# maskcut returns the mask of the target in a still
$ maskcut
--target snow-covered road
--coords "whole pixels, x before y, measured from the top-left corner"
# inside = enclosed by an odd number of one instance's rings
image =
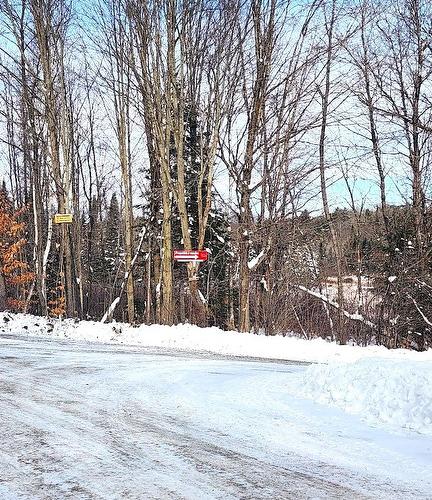
[[[354,416],[291,396],[287,389],[305,367],[299,364],[232,359],[123,346],[95,345],[66,341],[52,341],[5,335],[0,337],[0,498],[65,499],[121,499],[184,498],[188,499],[269,498],[432,498],[432,479],[431,438],[410,433],[392,434],[369,427]]]

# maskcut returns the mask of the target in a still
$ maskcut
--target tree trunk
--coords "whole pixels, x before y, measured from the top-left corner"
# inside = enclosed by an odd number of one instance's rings
[[[169,198],[169,189],[166,185],[163,189],[162,203],[163,209],[162,234],[162,256],[161,275],[162,291],[161,314],[161,323],[167,325],[172,325],[174,317],[173,296],[172,258],[171,219],[171,206]]]
[[[342,257],[339,242],[330,211],[327,194],[325,152],[327,124],[328,120],[331,83],[330,79],[331,73],[331,67],[333,59],[333,33],[336,17],[335,6],[337,0],[333,0],[331,7],[331,17],[327,26],[327,35],[328,39],[324,89],[321,93],[322,103],[322,118],[320,131],[319,148],[320,183],[324,214],[328,224],[331,236],[331,240],[336,262],[337,274],[337,294],[339,307],[338,310],[338,319],[337,332],[340,344],[346,344],[346,337],[345,324],[343,312],[344,308],[344,303],[342,261]]]
[[[0,311],[4,311],[6,310],[7,298],[6,288],[5,279],[2,273],[0,271]]]

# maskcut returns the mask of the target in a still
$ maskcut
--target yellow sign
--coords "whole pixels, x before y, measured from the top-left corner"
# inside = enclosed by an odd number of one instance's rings
[[[57,224],[68,223],[72,223],[73,219],[73,215],[71,214],[55,214],[54,217],[54,223]]]

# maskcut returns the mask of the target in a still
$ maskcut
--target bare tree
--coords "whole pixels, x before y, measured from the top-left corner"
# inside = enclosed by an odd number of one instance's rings
[[[415,216],[415,229],[419,262],[423,262],[425,247],[425,200],[424,183],[430,150],[430,134],[427,130],[430,125],[432,117],[432,109],[428,93],[428,87],[432,73],[432,64],[429,56],[431,39],[429,19],[431,14],[430,3],[422,0],[408,0],[389,9],[385,18],[378,25],[384,56],[373,74],[381,95],[380,101],[374,104],[374,109],[397,126],[404,140],[400,147],[406,150],[407,161],[411,171],[412,203]]]
[[[115,131],[118,143],[118,155],[120,166],[124,200],[123,217],[125,244],[125,272],[128,319],[131,324],[135,321],[135,310],[134,285],[132,269],[133,249],[133,213],[131,167],[130,100],[131,83],[130,82],[131,76],[128,62],[130,58],[131,44],[128,29],[128,22],[121,2],[114,1],[107,4],[107,18],[103,27],[104,33],[107,38],[107,54],[109,62],[110,74],[109,85],[111,89],[114,111]],[[100,11],[104,16],[104,10],[101,5]]]
[[[324,67],[324,81],[323,86],[320,90],[322,113],[319,143],[319,156],[320,178],[321,193],[324,213],[329,227],[336,263],[337,277],[337,282],[338,322],[337,326],[339,339],[341,344],[345,344],[347,340],[345,335],[344,314],[344,303],[342,255],[339,239],[333,222],[328,199],[326,175],[326,136],[328,128],[329,114],[329,107],[331,99],[332,80],[331,75],[332,65],[334,61],[335,48],[336,44],[336,35],[335,30],[338,8],[337,0],[332,0],[329,7],[325,6],[323,10],[326,42],[326,55]]]
[[[70,8],[63,0],[31,0],[29,4],[33,22],[37,46],[42,69],[44,105],[44,118],[47,126],[51,175],[55,188],[59,213],[67,213],[72,211],[72,187],[71,183],[72,169],[70,152],[66,137],[69,138],[65,80],[65,48],[67,28],[70,18]],[[75,283],[73,279],[73,266],[71,234],[68,227],[63,224],[60,229],[59,270],[66,303],[66,314],[72,317],[75,313]]]
[[[164,303],[162,310],[171,311],[163,321],[172,322],[172,267],[171,218],[175,210],[178,214],[183,246],[187,250],[203,248],[212,202],[213,174],[219,135],[223,114],[223,99],[226,94],[228,54],[231,31],[230,14],[219,8],[208,8],[207,2],[171,1],[143,4],[136,2],[128,2],[128,11],[133,27],[136,43],[136,56],[132,62],[141,98],[140,109],[145,127],[151,172],[159,171],[159,175],[151,174],[160,184],[163,216],[162,225],[162,299]],[[188,288],[192,306],[189,311],[190,319],[198,324],[206,324],[207,311],[199,287],[198,265],[194,263],[187,264]],[[197,213],[193,213],[189,201],[192,194],[186,183],[192,164],[199,161],[195,191],[197,199]],[[195,129],[195,143],[187,151],[188,128],[193,120]],[[192,228],[197,222],[197,234],[193,234]]]

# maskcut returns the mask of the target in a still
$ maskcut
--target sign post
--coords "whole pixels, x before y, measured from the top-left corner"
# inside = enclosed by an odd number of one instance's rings
[[[208,250],[174,250],[173,255],[174,260],[180,262],[204,262],[208,260]]]
[[[73,221],[73,215],[71,214],[55,214],[54,217],[54,223],[57,224],[72,223]]]

